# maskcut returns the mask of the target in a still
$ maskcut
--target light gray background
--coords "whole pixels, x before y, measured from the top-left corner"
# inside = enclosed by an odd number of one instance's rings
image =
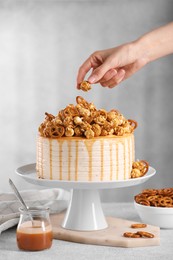
[[[14,170],[21,165],[35,162],[37,129],[44,117],[44,111],[56,114],[58,110],[70,103],[75,103],[76,95],[83,95],[86,99],[95,103],[97,107],[108,109],[115,108],[119,110],[127,117],[138,121],[139,126],[135,133],[136,139],[136,158],[145,159],[157,170],[157,175],[143,186],[101,192],[102,201],[130,201],[135,194],[145,187],[160,187],[173,186],[173,140],[172,136],[173,116],[173,56],[168,56],[148,65],[134,76],[117,87],[111,90],[102,88],[98,84],[87,94],[82,93],[75,89],[78,68],[89,55],[96,50],[112,47],[135,39],[146,32],[173,20],[173,0],[141,0],[89,1],[85,0],[57,1],[9,1],[0,1],[0,124],[0,191],[9,191],[8,178],[12,178],[20,189],[28,189],[39,188],[25,182],[15,175]]]

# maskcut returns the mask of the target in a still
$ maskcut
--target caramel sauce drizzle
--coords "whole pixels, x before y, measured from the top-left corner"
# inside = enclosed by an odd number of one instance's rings
[[[59,148],[59,180],[62,180],[62,148],[63,142],[61,139],[60,143],[58,139],[57,140]]]
[[[68,143],[68,180],[71,180],[71,175],[69,174],[71,174],[70,170],[71,164],[71,142],[70,141],[66,142]]]
[[[41,178],[43,178],[43,141],[41,139]]]
[[[116,180],[118,180],[118,173],[119,169],[118,160],[118,143],[116,143]]]
[[[110,142],[110,180],[112,180],[113,169],[112,166],[112,142]]]
[[[130,177],[132,163],[134,160],[134,136],[130,136],[127,140],[122,140],[123,149],[124,155],[124,179],[128,179],[126,175],[129,174]],[[92,182],[92,165],[93,145],[96,140],[90,140],[90,142],[89,143],[88,140],[84,141],[85,147],[87,148],[89,161],[88,162],[89,166],[88,173],[88,180]],[[100,180],[103,181],[104,179],[104,139],[100,140],[101,171],[100,176]],[[63,143],[62,139],[60,140],[57,139],[59,150],[59,179],[62,180],[62,166],[63,168],[62,161],[62,149]],[[115,168],[116,180],[118,180],[119,174],[119,165],[118,161],[119,155],[119,143],[115,142],[115,153],[116,151],[115,159],[116,163]],[[68,140],[67,144],[68,146],[68,180],[71,180],[71,140]],[[110,180],[114,179],[113,178],[113,163],[112,163],[114,159],[113,156],[113,143],[111,142],[109,143],[110,159]],[[75,165],[75,181],[79,180],[78,179],[78,163],[79,145],[78,140],[76,140],[76,144]],[[43,179],[44,175],[44,167],[43,163],[44,160],[43,155],[44,145],[42,141],[43,140],[40,140],[41,144],[40,143],[41,155],[40,174]],[[52,148],[52,141],[53,140],[49,139],[49,143],[50,143],[49,147],[50,151],[49,150],[50,156],[50,179],[53,179],[52,154],[53,153]],[[128,151],[128,159],[126,162],[126,154]],[[39,147],[36,148],[39,150]]]
[[[126,144],[124,139],[123,146],[123,148],[124,152],[123,150],[124,160],[124,181],[126,178]]]
[[[100,180],[103,181],[104,173],[104,152],[103,147],[104,149],[103,144],[103,140],[100,140],[101,152],[101,173]]]
[[[78,179],[78,141],[76,141],[76,155],[75,168],[75,181],[79,180]]]
[[[84,142],[88,152],[89,163],[88,176],[88,181],[92,181],[92,149],[94,142],[94,140],[89,141],[91,142],[85,141]]]
[[[131,160],[132,162],[131,157],[130,144],[130,137],[128,140],[128,146],[129,160],[129,167],[128,172],[129,170],[128,175],[129,178],[131,174]]]
[[[132,161],[135,161],[135,153],[134,149],[132,149]],[[134,147],[134,136],[132,136],[132,148],[135,148]]]
[[[50,150],[50,178],[52,181],[52,141],[50,138],[49,140],[50,146],[49,144]]]

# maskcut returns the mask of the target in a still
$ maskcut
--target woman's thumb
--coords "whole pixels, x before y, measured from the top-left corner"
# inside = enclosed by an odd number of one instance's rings
[[[99,81],[105,74],[110,68],[110,65],[105,62],[104,63],[95,69],[94,69],[92,73],[89,77],[88,79],[89,83],[93,84]]]

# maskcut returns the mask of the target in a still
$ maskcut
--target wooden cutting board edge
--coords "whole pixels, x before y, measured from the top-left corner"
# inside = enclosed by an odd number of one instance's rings
[[[64,217],[64,213],[62,214],[55,214],[50,216],[53,229],[53,233],[54,239],[62,240],[72,242],[86,244],[109,246],[121,247],[130,248],[137,247],[156,246],[160,246],[160,228],[156,226],[147,225],[147,227],[142,229],[134,229],[130,227],[132,223],[140,223],[128,220],[112,217],[106,217],[107,222],[108,224],[108,228],[102,230],[94,231],[80,231],[68,230],[61,227],[61,224]],[[153,238],[129,238],[123,237],[123,232],[137,232],[138,230],[142,231],[146,231],[154,234],[156,236]]]

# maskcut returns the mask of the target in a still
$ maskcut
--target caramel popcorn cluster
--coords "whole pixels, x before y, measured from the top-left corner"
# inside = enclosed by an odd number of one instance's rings
[[[136,178],[144,176],[148,171],[149,167],[149,163],[148,162],[144,160],[139,160],[141,161],[137,161],[133,162],[132,166],[131,177],[132,178]]]
[[[93,103],[88,103],[85,99],[78,95],[76,98],[77,105],[70,104],[66,108],[62,110],[55,116],[51,114],[45,113],[46,116],[44,121],[39,127],[39,132],[41,136],[45,137],[56,138],[65,136],[70,137],[74,136],[81,137],[85,137],[89,139],[94,137],[112,135],[121,136],[132,133],[137,126],[137,122],[133,120],[127,119],[117,110],[112,110],[108,112],[103,109],[97,110]]]
[[[79,87],[80,89],[86,92],[90,90],[91,88],[91,86],[89,82],[88,81],[85,81],[81,82],[81,83]]]

